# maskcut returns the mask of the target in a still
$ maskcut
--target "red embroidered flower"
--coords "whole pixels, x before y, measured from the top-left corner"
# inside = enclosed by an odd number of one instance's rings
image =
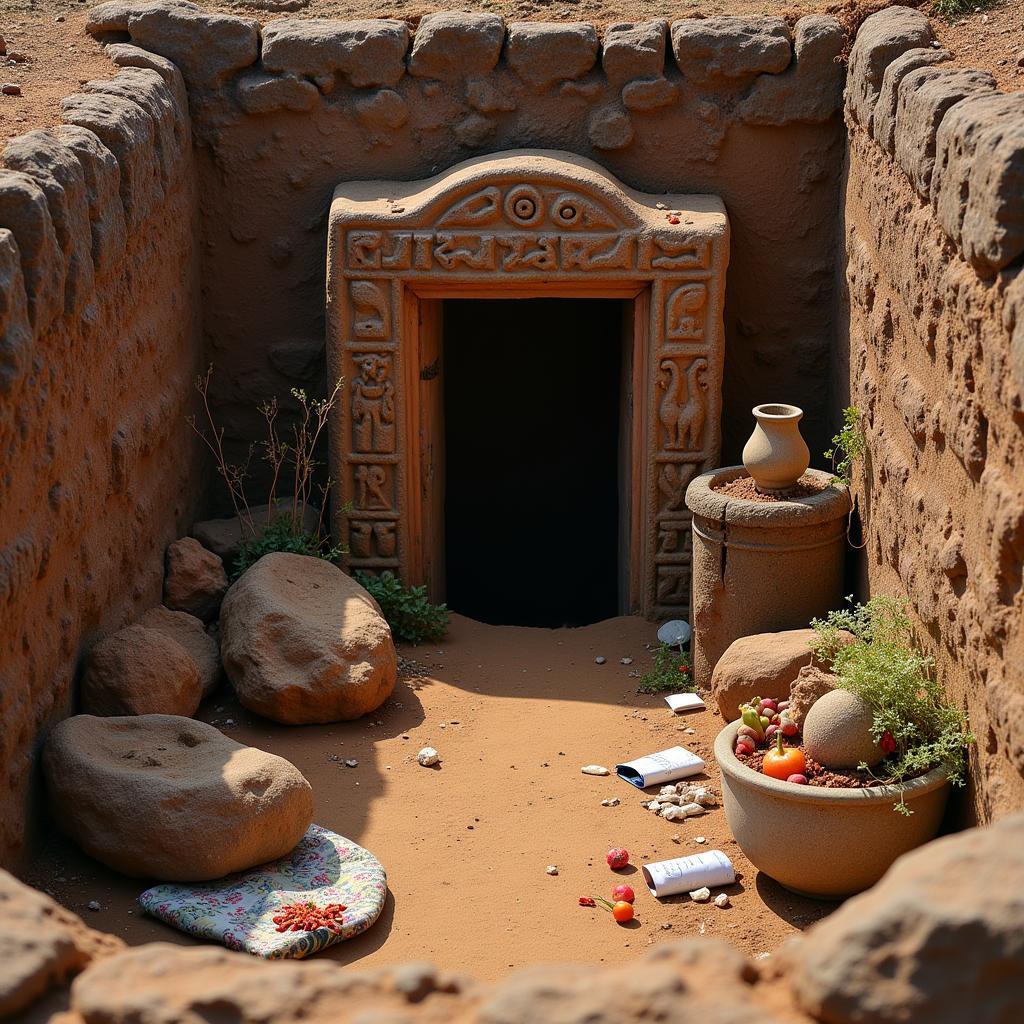
[[[897,744],[891,732],[886,730],[879,741],[879,745],[886,756],[896,751]]]
[[[590,897],[582,896],[579,899],[579,905],[586,907],[595,907],[596,903],[594,899]]]

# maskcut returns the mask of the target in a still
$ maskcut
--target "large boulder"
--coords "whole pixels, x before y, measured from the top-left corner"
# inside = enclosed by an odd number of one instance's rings
[[[164,585],[164,603],[169,609],[187,612],[206,622],[215,618],[228,587],[228,581],[222,559],[193,538],[185,537],[170,544],[166,552],[166,571]]]
[[[755,696],[785,699],[789,697],[790,687],[802,667],[811,663],[813,657],[810,645],[816,635],[813,629],[798,629],[779,632],[754,634],[736,639],[726,650],[715,666],[711,681],[711,690],[723,717],[729,722],[740,716],[739,705],[748,701]]]
[[[197,667],[203,696],[208,696],[216,687],[221,678],[221,668],[218,641],[205,630],[201,620],[184,611],[174,611],[162,605],[150,609],[137,620],[136,624],[159,633],[176,642],[188,653]]]
[[[171,715],[105,718],[82,715],[62,720],[49,735],[42,756],[52,816],[89,855],[125,875],[173,881],[211,880],[281,857],[295,846],[312,821],[314,802],[310,785],[294,765],[278,756],[236,743],[208,724]]]
[[[792,985],[800,1005],[824,1024],[906,1024],[925,1020],[931,1024],[988,1024],[1024,1020],[1024,814],[1019,813],[996,824],[941,838],[900,858],[878,884],[811,928],[786,956]]]
[[[242,704],[258,714],[285,724],[321,723],[355,719],[378,708],[391,694],[397,680],[397,659],[390,629],[370,595],[337,567],[319,558],[283,553],[271,553],[258,560],[230,589],[221,608],[221,649],[223,664]]]
[[[5,871],[0,870],[0,919],[4,923],[0,933],[0,1019],[19,1012],[50,989],[60,985],[91,962],[121,951],[126,947],[120,938],[98,932],[86,926],[81,919],[43,894],[23,884]]]
[[[81,683],[81,704],[88,714],[106,716],[156,714],[192,716],[198,708],[203,695],[203,686],[198,667],[189,652],[176,641],[165,634],[138,624],[133,624],[99,641],[87,655]]]

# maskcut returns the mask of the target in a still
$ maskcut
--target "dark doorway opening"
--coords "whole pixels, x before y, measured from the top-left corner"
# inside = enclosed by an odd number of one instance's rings
[[[620,500],[624,460],[620,448],[623,395],[628,391],[628,354],[623,347],[624,301],[586,298],[543,299],[445,300],[443,312],[443,356],[445,444],[445,571],[447,604],[455,611],[486,623],[553,627],[582,625],[618,615],[620,578]]]

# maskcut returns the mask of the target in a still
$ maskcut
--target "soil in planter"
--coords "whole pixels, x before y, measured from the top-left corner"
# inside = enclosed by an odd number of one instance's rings
[[[821,492],[829,485],[818,478],[805,475],[797,481],[796,485],[780,495],[762,493],[757,490],[753,478],[749,476],[740,476],[726,483],[711,486],[714,491],[734,498],[766,503],[775,503],[795,500],[812,496]]]

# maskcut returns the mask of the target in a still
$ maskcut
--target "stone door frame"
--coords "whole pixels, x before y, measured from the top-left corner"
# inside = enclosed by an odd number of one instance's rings
[[[631,304],[624,347],[633,374],[623,421],[628,424],[623,454],[620,547],[622,610],[659,618],[688,614],[690,586],[690,520],[682,499],[690,478],[718,465],[723,351],[722,310],[729,226],[721,201],[715,196],[646,195],[627,188],[594,163],[568,153],[521,150],[471,160],[429,180],[413,182],[348,182],[335,189],[329,223],[327,293],[328,316],[327,361],[332,380],[345,377],[345,401],[333,412],[330,424],[330,466],[334,489],[334,536],[348,546],[348,569],[393,570],[407,583],[425,583],[435,600],[443,596],[443,396],[440,380],[442,301],[453,298],[580,297],[627,299]]]

